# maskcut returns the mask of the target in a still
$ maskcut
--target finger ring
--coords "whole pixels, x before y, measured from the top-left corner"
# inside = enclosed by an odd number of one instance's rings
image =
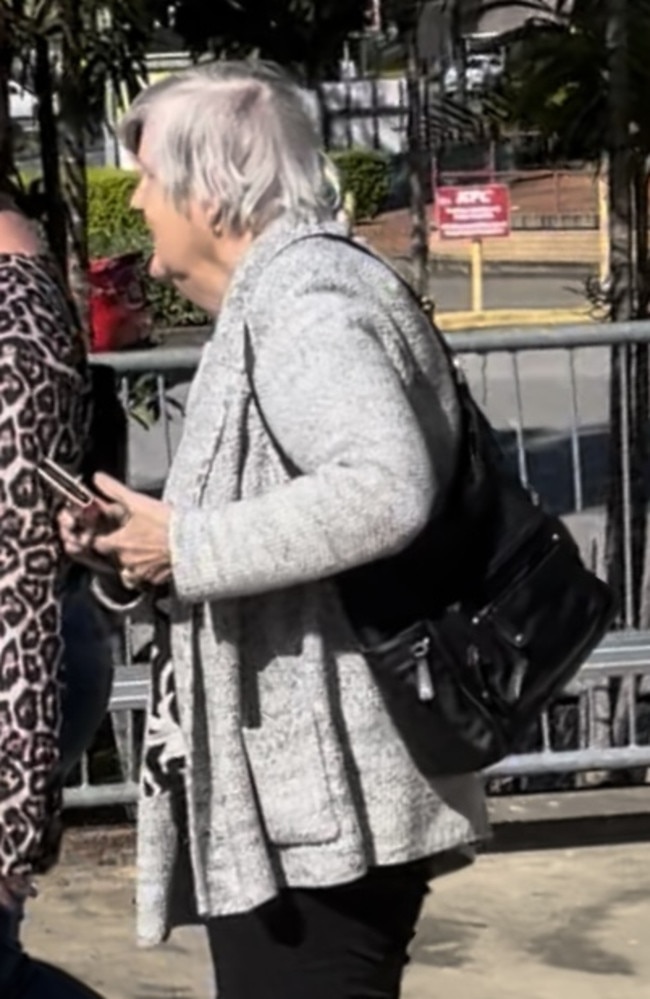
[[[125,589],[132,590],[138,589],[138,584],[136,578],[131,570],[125,568],[120,571],[120,580]]]

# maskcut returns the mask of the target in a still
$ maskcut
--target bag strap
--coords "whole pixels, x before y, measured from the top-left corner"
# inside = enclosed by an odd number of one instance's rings
[[[348,245],[384,265],[408,293],[414,303],[431,324],[431,331],[445,354],[461,408],[466,410],[469,405],[489,428],[489,423],[474,402],[470,392],[468,382],[457,358],[442,332],[436,325],[433,319],[433,302],[427,297],[418,295],[412,286],[393,264],[366,245],[350,238],[342,233],[323,231],[314,231],[307,233],[301,233],[285,243],[274,255],[273,260],[290,246],[303,241],[320,238]],[[265,430],[286,467],[294,476],[298,471],[286,454],[269,425],[260,402],[253,376],[255,357],[249,325],[244,316],[244,352],[246,373],[252,395]],[[500,446],[495,438],[494,444],[501,450]]]

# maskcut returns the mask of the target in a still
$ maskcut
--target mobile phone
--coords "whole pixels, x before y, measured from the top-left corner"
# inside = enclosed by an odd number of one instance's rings
[[[45,458],[35,467],[40,478],[59,496],[72,506],[83,521],[90,526],[97,524],[104,514],[99,497],[80,481],[51,459]]]

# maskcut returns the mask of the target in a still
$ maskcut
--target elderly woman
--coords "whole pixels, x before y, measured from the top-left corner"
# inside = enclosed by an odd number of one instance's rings
[[[207,925],[220,999],[358,999],[398,997],[408,948],[431,876],[459,865],[486,828],[481,788],[474,775],[433,779],[417,768],[356,639],[336,585],[341,574],[398,552],[417,536],[447,493],[458,453],[458,410],[447,360],[408,289],[386,265],[345,238],[326,188],[318,136],[301,92],[274,68],[225,62],[191,69],[145,90],[122,124],[122,139],[137,161],[140,177],[133,201],[154,235],[152,272],[217,317],[189,395],[184,432],[161,502],[138,494],[105,476],[96,485],[113,503],[117,529],[94,537],[67,513],[60,521],[67,550],[81,559],[93,551],[118,561],[127,587],[169,587],[171,661],[156,657],[139,818],[139,921],[143,941],[156,944],[181,922],[202,921]]]

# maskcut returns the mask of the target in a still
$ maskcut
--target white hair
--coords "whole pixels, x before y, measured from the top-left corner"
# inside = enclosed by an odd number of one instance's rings
[[[234,231],[258,233],[275,218],[287,214],[298,220],[322,220],[334,216],[341,195],[331,166],[322,153],[319,133],[308,106],[305,93],[274,64],[221,61],[192,67],[148,87],[136,99],[120,123],[121,142],[136,158],[146,126],[149,163],[167,193],[178,207],[186,206],[190,199],[218,209],[220,222]]]

